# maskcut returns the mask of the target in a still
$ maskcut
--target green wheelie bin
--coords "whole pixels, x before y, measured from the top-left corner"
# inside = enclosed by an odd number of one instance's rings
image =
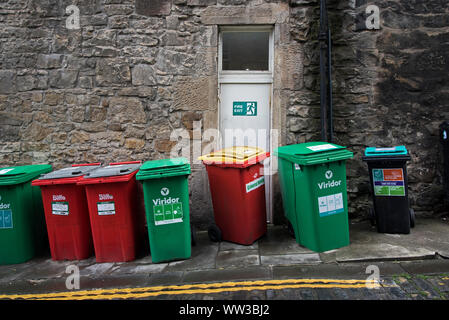
[[[0,168],[0,265],[24,263],[44,251],[47,243],[47,234],[45,224],[45,218],[42,201],[40,188],[31,185],[31,181],[43,174],[52,171],[52,165],[27,165],[23,166]]]
[[[147,161],[143,164],[135,178],[143,183],[143,190],[152,262],[155,263],[176,260],[188,259],[191,255],[191,233],[189,209],[189,200],[188,177],[191,172],[190,164],[186,158],[177,158],[173,159]]]
[[[279,177],[285,215],[289,223],[289,227],[294,233],[297,243],[316,252],[323,252],[349,245],[349,234],[347,206],[346,170],[345,160],[353,157],[353,153],[349,151],[344,147],[324,142],[311,142],[306,143],[279,147],[275,152],[279,159]]]

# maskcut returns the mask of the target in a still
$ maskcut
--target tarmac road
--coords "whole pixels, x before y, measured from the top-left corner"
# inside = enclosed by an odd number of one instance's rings
[[[244,281],[231,281],[196,283],[177,285],[166,285],[139,287],[139,286],[53,292],[31,293],[33,294],[21,293],[0,294],[0,299],[7,300],[116,300],[129,299],[134,300],[138,299],[151,300],[155,299],[172,300],[399,300],[419,300],[423,299],[442,300],[449,300],[449,274],[445,273],[431,275],[403,273],[382,278],[377,281],[373,279],[360,279],[301,278],[279,279]],[[335,273],[340,274],[336,269]]]

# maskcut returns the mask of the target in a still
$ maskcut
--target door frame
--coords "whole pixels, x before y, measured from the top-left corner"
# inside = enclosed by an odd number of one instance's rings
[[[220,117],[221,99],[221,84],[271,84],[271,87],[269,95],[269,118],[269,127],[267,131],[271,134],[271,128],[273,128],[273,105],[274,83],[274,39],[275,25],[235,25],[231,26],[218,26],[218,73],[218,96],[217,115],[218,131],[221,132],[221,121]],[[222,51],[223,46],[222,37],[223,32],[269,32],[269,52],[268,71],[234,71],[222,70],[222,60],[223,56]],[[264,186],[269,186],[267,204],[267,223],[273,223],[273,181],[272,177],[273,170],[272,165],[272,161],[270,160],[269,170],[270,174],[264,178],[269,181]],[[269,140],[270,151],[273,155],[272,149],[273,143],[271,136]],[[221,148],[221,146],[216,147]]]

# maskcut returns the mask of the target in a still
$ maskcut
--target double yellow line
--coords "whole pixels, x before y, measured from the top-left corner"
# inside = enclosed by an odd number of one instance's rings
[[[120,299],[136,299],[149,298],[164,295],[180,295],[203,294],[211,294],[225,292],[265,290],[281,290],[285,289],[316,288],[340,288],[344,289],[355,288],[359,289],[368,288],[380,288],[381,284],[374,282],[370,282],[366,280],[319,279],[287,279],[285,280],[242,281],[240,282],[226,282],[202,284],[175,285],[132,288],[121,288],[90,290],[37,294],[24,294],[0,295],[0,299],[5,299],[46,300],[97,300]]]

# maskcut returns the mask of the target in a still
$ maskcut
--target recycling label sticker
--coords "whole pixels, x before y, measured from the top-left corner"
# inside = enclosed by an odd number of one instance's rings
[[[69,206],[68,202],[52,202],[51,206],[52,208],[52,214],[55,215],[59,215],[68,216],[69,214]]]
[[[171,204],[160,204],[153,206],[154,217],[154,221],[155,225],[163,225],[182,222],[183,220],[183,212],[182,203],[173,203]]]
[[[403,169],[400,168],[396,169],[373,169],[373,182],[374,192],[375,196],[405,196],[405,187]]]
[[[98,215],[102,216],[103,215],[116,215],[115,204],[112,200],[111,202],[99,202],[97,203],[97,207]]]
[[[248,193],[264,185],[264,177],[262,176],[246,184],[246,193]]]
[[[12,229],[13,227],[12,211],[10,210],[0,210],[0,229]]]
[[[337,193],[339,194],[335,194],[319,197],[318,199],[318,203],[319,213],[320,217],[324,217],[344,212],[343,198],[343,194],[341,193]]]

